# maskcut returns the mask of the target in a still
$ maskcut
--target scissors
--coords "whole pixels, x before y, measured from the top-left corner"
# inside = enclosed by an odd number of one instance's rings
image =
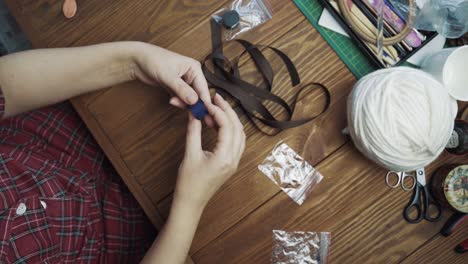
[[[410,191],[414,189],[416,184],[416,179],[414,175],[406,172],[403,172],[389,171],[386,176],[386,183],[389,187],[394,188],[399,187],[397,186],[401,184],[402,189],[406,191]],[[411,182],[412,182],[410,186],[406,186],[408,185],[404,183],[406,182],[406,178],[411,178]],[[397,180],[395,184],[390,184],[395,181],[389,181],[391,177],[396,177]]]
[[[410,223],[419,223],[424,219],[430,222],[435,222],[439,220],[441,216],[441,206],[431,195],[428,190],[426,183],[426,177],[424,168],[416,170],[416,176],[417,182],[414,188],[414,192],[412,197],[410,201],[404,210],[403,215],[406,220]],[[410,217],[410,212],[414,207],[417,213],[415,218]],[[433,218],[430,213],[430,206],[435,210],[436,215]]]

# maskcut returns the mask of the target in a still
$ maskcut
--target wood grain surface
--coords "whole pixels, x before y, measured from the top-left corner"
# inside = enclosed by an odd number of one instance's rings
[[[321,82],[329,88],[332,95],[332,105],[326,113],[304,126],[284,131],[274,137],[264,136],[245,117],[241,116],[247,135],[247,147],[238,171],[221,189],[208,204],[193,242],[191,253],[194,263],[269,263],[272,245],[271,236],[273,229],[332,232],[331,263],[466,263],[466,256],[454,253],[452,248],[468,236],[468,226],[463,226],[447,239],[437,234],[444,222],[433,223],[425,222],[414,225],[406,223],[402,217],[402,211],[411,194],[399,189],[391,190],[384,184],[385,171],[364,158],[341,132],[346,126],[346,99],[356,79],[333,51],[290,0],[270,0],[274,12],[273,19],[241,37],[255,43],[275,46],[289,55],[298,68],[303,85],[313,82]],[[131,82],[73,99],[72,103],[114,166],[157,228],[161,228],[169,211],[178,166],[183,156],[185,134],[186,114],[168,106],[169,97],[162,89]],[[128,40],[145,41],[200,60],[211,51],[209,19],[212,13],[221,8],[230,1],[174,0],[169,1],[85,0],[78,1],[78,12],[75,18],[67,21],[61,13],[61,0],[6,0],[8,6],[36,48],[78,46],[111,41]],[[284,141],[324,175],[324,179],[301,207],[296,204],[256,168],[279,141]],[[266,49],[265,53],[271,61],[276,74],[273,92],[291,101],[298,89],[292,87],[279,58]],[[294,118],[308,117],[319,111],[324,102],[323,94],[312,89],[299,99]],[[252,62],[246,56],[240,59],[242,77],[253,83],[260,81]],[[438,166],[447,163],[468,161],[466,157],[453,157],[445,154],[425,170],[428,175]],[[204,146],[214,146],[215,133],[205,128]],[[240,48],[230,42],[224,52],[230,57],[238,56]],[[445,221],[450,214],[446,211],[443,216]]]

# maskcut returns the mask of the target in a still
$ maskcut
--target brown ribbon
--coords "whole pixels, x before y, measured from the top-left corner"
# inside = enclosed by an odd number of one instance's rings
[[[227,94],[234,98],[246,115],[259,130],[268,135],[276,135],[282,130],[299,126],[309,122],[315,119],[327,110],[331,101],[331,96],[329,90],[323,85],[319,83],[311,83],[301,87],[296,94],[292,106],[288,105],[286,101],[272,93],[274,77],[274,73],[270,63],[259,49],[260,46],[254,45],[248,41],[239,39],[234,41],[243,46],[244,50],[238,58],[234,62],[225,57],[223,53],[223,44],[221,38],[221,25],[213,19],[211,20],[212,40],[212,53],[206,57],[202,65],[203,72],[207,80],[216,90],[222,94]],[[296,120],[292,120],[293,115],[298,97],[307,87],[315,87],[323,91],[326,97],[326,102],[322,111],[318,114],[312,117]],[[256,68],[263,78],[264,86],[257,86],[243,80],[242,79],[239,72],[239,62],[241,57],[247,52],[255,64]],[[299,75],[295,66],[288,56],[278,49],[268,46],[264,46],[275,52],[281,59],[287,68],[293,88],[301,83]],[[279,106],[287,112],[287,120],[277,120],[264,104],[267,100]],[[259,121],[269,127],[277,129],[275,133],[268,133],[260,128],[255,120]],[[206,64],[211,61],[213,65],[213,70],[212,72]]]

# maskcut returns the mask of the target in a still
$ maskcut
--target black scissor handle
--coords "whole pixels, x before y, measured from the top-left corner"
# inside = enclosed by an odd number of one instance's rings
[[[413,196],[408,204],[405,208],[403,214],[403,216],[407,222],[412,223],[417,223],[421,222],[424,217],[423,210],[424,209],[422,206],[420,198],[421,192],[421,186],[418,182],[414,188]],[[410,213],[412,210],[416,210],[417,214],[415,218],[411,218]]]
[[[446,237],[452,234],[455,229],[466,220],[467,222],[468,220],[468,213],[464,213],[457,211],[450,217],[444,225],[440,232],[440,234]]]
[[[424,194],[423,192],[424,198],[423,197],[424,205],[424,219],[425,219],[430,222],[435,222],[439,220],[440,220],[442,213],[442,209],[440,204],[434,199],[433,198],[428,190],[427,186],[422,187]],[[436,215],[432,218],[430,212],[431,207],[435,209]]]

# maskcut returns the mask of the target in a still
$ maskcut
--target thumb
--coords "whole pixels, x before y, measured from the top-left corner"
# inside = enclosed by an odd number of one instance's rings
[[[172,91],[185,103],[188,105],[195,105],[198,100],[198,95],[193,88],[180,78],[175,78],[167,82],[167,84]]]
[[[193,117],[193,116],[190,112],[189,115],[189,120],[187,129],[186,142],[186,153],[198,153],[202,151],[201,134],[202,126],[201,121],[200,121]]]

